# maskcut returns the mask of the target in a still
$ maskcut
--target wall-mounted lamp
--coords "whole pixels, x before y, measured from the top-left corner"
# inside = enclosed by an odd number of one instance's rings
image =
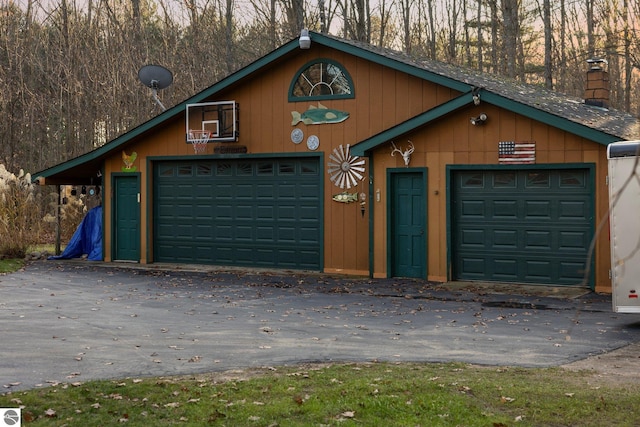
[[[473,125],[483,125],[486,121],[488,117],[487,116],[485,113],[481,113],[479,116],[470,118],[470,123]]]
[[[299,39],[299,45],[301,49],[309,49],[311,44],[311,40],[309,34],[309,30],[305,28],[301,30],[301,33]]]
[[[480,98],[480,88],[476,87],[475,86],[472,90],[472,97],[474,105],[479,105],[481,101]]]
[[[362,192],[359,195],[360,204],[360,208],[362,217],[364,217],[365,213],[366,203],[366,193]]]

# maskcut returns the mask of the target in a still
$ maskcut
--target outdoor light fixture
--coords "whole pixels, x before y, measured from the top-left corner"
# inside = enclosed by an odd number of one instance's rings
[[[479,105],[481,101],[480,98],[480,88],[476,87],[474,87],[472,91],[472,97],[474,105]]]
[[[475,126],[476,125],[482,125],[486,122],[487,118],[487,116],[485,113],[481,113],[479,116],[475,117],[471,117],[470,120],[471,124]]]
[[[301,49],[309,49],[311,44],[311,40],[309,34],[309,30],[305,28],[301,30],[301,33],[299,39],[299,45]]]

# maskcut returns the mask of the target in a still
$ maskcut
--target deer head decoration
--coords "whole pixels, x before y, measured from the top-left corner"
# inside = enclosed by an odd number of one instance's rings
[[[396,147],[395,143],[391,140],[392,147],[391,156],[394,156],[396,152],[400,153],[404,161],[406,167],[408,167],[410,161],[410,157],[413,152],[414,152],[415,148],[412,142],[413,141],[408,140],[409,146],[406,150],[402,150],[402,146],[401,148]]]

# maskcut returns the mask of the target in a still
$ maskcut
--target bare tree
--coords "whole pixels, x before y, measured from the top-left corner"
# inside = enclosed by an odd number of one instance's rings
[[[543,0],[543,13],[544,35],[544,83],[546,88],[551,89],[553,88],[552,63],[552,37],[551,14],[551,7],[550,0]]]
[[[519,28],[518,10],[519,10],[518,0],[502,0],[501,4],[501,8],[503,20],[503,34],[502,38],[503,42],[505,61],[505,74],[510,77],[515,78],[517,74],[517,60],[518,50]]]
[[[399,0],[399,3],[402,22],[402,41],[403,49],[407,54],[411,54],[412,41],[411,26],[411,21],[413,0]]]

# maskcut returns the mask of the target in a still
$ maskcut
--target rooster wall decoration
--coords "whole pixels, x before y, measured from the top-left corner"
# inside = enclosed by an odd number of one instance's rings
[[[124,167],[123,165],[122,170],[124,172],[135,172],[137,169],[135,165],[134,167],[134,163],[137,157],[137,152],[132,152],[131,155],[127,155],[125,151],[123,149],[122,154],[122,159],[124,163]]]

